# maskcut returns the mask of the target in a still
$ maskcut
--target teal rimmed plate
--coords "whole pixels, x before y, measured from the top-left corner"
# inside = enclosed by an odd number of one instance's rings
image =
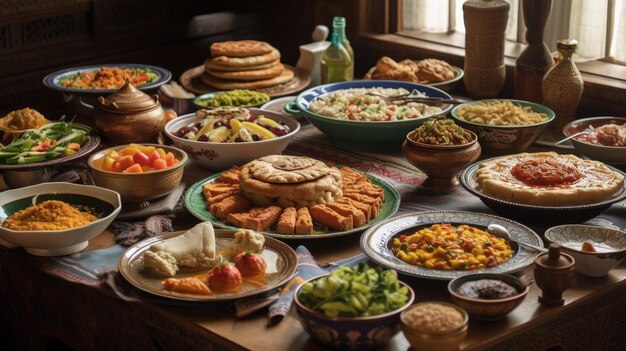
[[[474,270],[450,271],[424,268],[407,263],[395,257],[391,250],[393,239],[398,236],[403,234],[407,235],[430,225],[440,223],[450,223],[454,225],[467,224],[484,230],[490,224],[499,224],[508,229],[511,235],[515,240],[543,247],[543,241],[533,230],[519,223],[497,216],[480,213],[461,211],[427,211],[398,216],[381,222],[367,230],[362,236],[360,242],[361,250],[374,262],[388,268],[393,269],[402,274],[422,278],[440,280],[450,280],[463,275],[479,273],[498,273],[507,274],[519,271],[532,264],[537,253],[535,250],[520,247],[513,243],[509,243],[515,251],[514,255],[509,261],[490,268]]]
[[[280,234],[273,230],[262,232],[264,235],[280,239],[317,239],[341,236],[361,231],[394,215],[398,209],[400,204],[400,195],[390,184],[383,180],[368,174],[367,176],[372,183],[383,188],[384,192],[385,200],[380,209],[377,217],[369,221],[363,226],[346,231],[331,231],[315,225],[313,234],[306,235],[294,234]],[[202,189],[202,185],[208,182],[213,182],[222,174],[215,174],[192,185],[185,194],[185,206],[194,216],[203,221],[210,221],[217,227],[229,229],[240,229],[224,222],[220,220],[208,211]]]

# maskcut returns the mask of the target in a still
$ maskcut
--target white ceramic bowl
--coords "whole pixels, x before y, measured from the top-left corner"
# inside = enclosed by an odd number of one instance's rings
[[[564,252],[572,256],[575,260],[575,271],[586,276],[597,277],[605,276],[626,257],[626,232],[609,228],[596,226],[571,224],[572,225],[562,225],[549,228],[545,233],[545,239],[549,242],[553,242],[561,245]],[[581,250],[582,244],[587,240],[591,241],[597,252],[587,252]]]
[[[121,203],[120,196],[117,192],[94,186],[80,185],[69,183],[55,183],[44,183],[3,192],[0,198],[0,222],[4,221],[9,215],[32,205],[32,198],[37,195],[37,203],[47,200],[60,200],[73,205],[80,205],[92,208],[98,213],[102,213],[99,219],[86,225],[65,230],[35,231],[17,231],[0,227],[0,239],[17,246],[24,247],[26,251],[34,255],[45,256],[58,256],[71,254],[82,250],[87,247],[89,240],[94,238],[105,230],[121,210]]]
[[[290,128],[290,133],[273,139],[250,142],[226,143],[203,142],[188,140],[174,135],[179,129],[192,123],[195,118],[195,114],[190,114],[178,117],[167,123],[165,127],[166,134],[174,142],[176,146],[185,151],[192,160],[202,166],[212,170],[223,170],[236,165],[241,165],[258,158],[269,155],[277,154],[281,154],[295,135],[300,129],[300,124],[291,117],[276,113],[253,108],[248,109],[252,115],[263,115],[278,122],[282,122]]]

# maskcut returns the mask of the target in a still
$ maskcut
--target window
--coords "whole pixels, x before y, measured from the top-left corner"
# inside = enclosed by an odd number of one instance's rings
[[[603,59],[626,64],[626,0],[552,0],[552,8],[544,34],[544,41],[554,52],[558,38],[576,38],[579,43],[576,60],[581,61]],[[467,0],[402,0],[402,31],[416,31],[432,33],[465,33],[462,5]],[[522,0],[507,0],[510,4],[509,18],[506,31],[507,40],[520,43],[525,43],[525,30],[522,12]]]

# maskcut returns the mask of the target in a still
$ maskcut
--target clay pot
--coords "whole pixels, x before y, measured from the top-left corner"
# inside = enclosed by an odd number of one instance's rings
[[[534,274],[537,286],[542,290],[542,294],[539,298],[539,301],[550,306],[561,306],[564,304],[563,293],[568,287],[574,272],[574,265],[575,261],[573,257],[560,251],[560,245],[552,243],[549,248],[549,252],[538,255],[535,259]]]
[[[413,165],[427,174],[428,177],[422,185],[437,188],[452,188],[459,184],[457,174],[464,168],[479,158],[481,151],[480,143],[478,143],[476,134],[464,128],[464,131],[472,135],[472,142],[461,145],[432,145],[416,142],[413,136],[414,130],[407,135],[402,147],[403,156]]]
[[[116,144],[139,143],[144,143],[153,141],[164,126],[165,122],[164,110],[158,100],[158,95],[154,95],[150,96],[137,89],[127,80],[125,85],[115,93],[105,98],[101,96],[98,100],[99,101],[95,119],[96,128],[106,137]]]

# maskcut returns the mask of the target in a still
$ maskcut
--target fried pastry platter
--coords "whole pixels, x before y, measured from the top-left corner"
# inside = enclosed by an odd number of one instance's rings
[[[348,167],[336,167],[311,158],[298,156],[271,155],[253,161],[241,167],[235,167],[195,183],[185,194],[185,203],[189,211],[199,219],[209,221],[219,227],[231,229],[247,228],[257,231],[271,237],[283,239],[318,239],[345,235],[360,231],[391,216],[397,211],[400,201],[399,195],[391,185],[379,178],[363,174]]]

